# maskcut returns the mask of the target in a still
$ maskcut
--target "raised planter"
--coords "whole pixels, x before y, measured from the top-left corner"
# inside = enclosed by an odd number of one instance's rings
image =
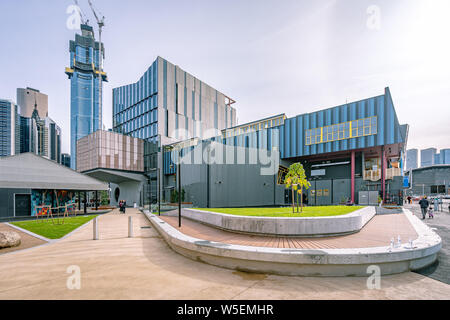
[[[144,212],[147,217],[155,228],[162,236],[173,250],[191,259],[230,269],[251,272],[296,276],[362,276],[366,277],[371,274],[369,266],[378,266],[382,275],[394,274],[423,268],[433,263],[437,259],[437,255],[442,245],[440,237],[410,212],[404,213],[420,237],[414,241],[414,248],[408,248],[408,244],[392,249],[388,246],[383,247],[336,249],[289,249],[242,246],[203,240],[187,236],[155,216]]]
[[[239,216],[192,209],[183,209],[183,217],[221,229],[233,232],[245,233],[249,234],[268,235],[318,237],[348,234],[357,232],[373,218],[376,213],[374,207],[367,207],[345,215],[324,217],[298,217],[293,218],[277,217],[269,217]]]

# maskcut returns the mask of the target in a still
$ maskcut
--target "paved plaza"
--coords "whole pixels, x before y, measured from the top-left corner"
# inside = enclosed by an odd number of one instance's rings
[[[376,216],[359,232],[347,235],[326,237],[292,237],[251,235],[235,233],[222,230],[212,227],[190,220],[184,219],[180,232],[195,238],[217,242],[221,242],[229,244],[248,246],[300,249],[329,249],[360,248],[389,246],[392,238],[396,240],[399,235],[405,241],[418,239],[418,235],[414,228],[404,214],[396,214],[392,215],[382,215]],[[178,229],[178,217],[174,216],[166,216],[164,215],[160,218],[174,227]]]
[[[450,295],[450,286],[442,282],[412,272],[382,277],[380,290],[371,290],[367,288],[367,279],[363,277],[341,278],[322,278],[292,277],[258,274],[250,274],[224,269],[188,259],[172,251],[165,242],[150,225],[145,216],[135,209],[128,209],[126,215],[122,215],[116,210],[99,218],[100,241],[92,241],[92,221],[63,240],[34,248],[0,255],[0,299],[207,299],[229,300],[234,299],[395,299],[447,299]],[[74,264],[81,269],[81,289],[71,289],[67,287],[68,276],[67,269]],[[127,238],[128,218],[131,214],[134,220],[134,238]]]
[[[450,202],[446,200],[443,205],[443,211],[434,214],[434,219],[429,219],[428,217],[423,221],[437,233],[442,239],[442,248],[439,254],[437,263],[425,269],[420,271],[420,273],[429,277],[443,282],[450,285],[450,214],[448,208]],[[422,218],[420,207],[417,203],[412,205],[405,205],[405,208],[411,210],[417,217]]]

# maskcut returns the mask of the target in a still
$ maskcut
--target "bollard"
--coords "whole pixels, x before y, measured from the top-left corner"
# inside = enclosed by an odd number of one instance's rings
[[[96,217],[95,219],[94,217],[93,226],[93,240],[98,240],[98,217]]]
[[[129,216],[128,223],[128,237],[131,238],[133,237],[133,231],[132,218],[133,217]]]

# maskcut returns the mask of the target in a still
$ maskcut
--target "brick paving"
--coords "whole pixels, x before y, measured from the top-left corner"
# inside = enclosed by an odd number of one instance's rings
[[[212,227],[187,219],[182,219],[182,226],[180,231],[189,236],[200,239],[237,245],[280,248],[305,249],[330,249],[359,248],[389,246],[392,238],[396,241],[399,234],[404,243],[418,238],[418,235],[404,214],[394,214],[390,215],[376,215],[360,232],[348,235],[318,238],[265,236],[251,235],[229,232]],[[162,215],[161,218],[172,226],[178,229],[178,217]]]

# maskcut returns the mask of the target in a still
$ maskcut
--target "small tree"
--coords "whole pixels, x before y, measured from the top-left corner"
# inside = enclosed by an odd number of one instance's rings
[[[299,212],[298,198],[298,194],[300,194],[301,202],[301,213],[303,210],[303,189],[308,189],[311,185],[307,180],[305,171],[301,163],[294,163],[289,167],[289,171],[286,175],[284,183],[286,184],[286,188],[292,188],[292,194],[293,212],[295,212],[295,206],[294,191],[297,196],[297,212]]]

